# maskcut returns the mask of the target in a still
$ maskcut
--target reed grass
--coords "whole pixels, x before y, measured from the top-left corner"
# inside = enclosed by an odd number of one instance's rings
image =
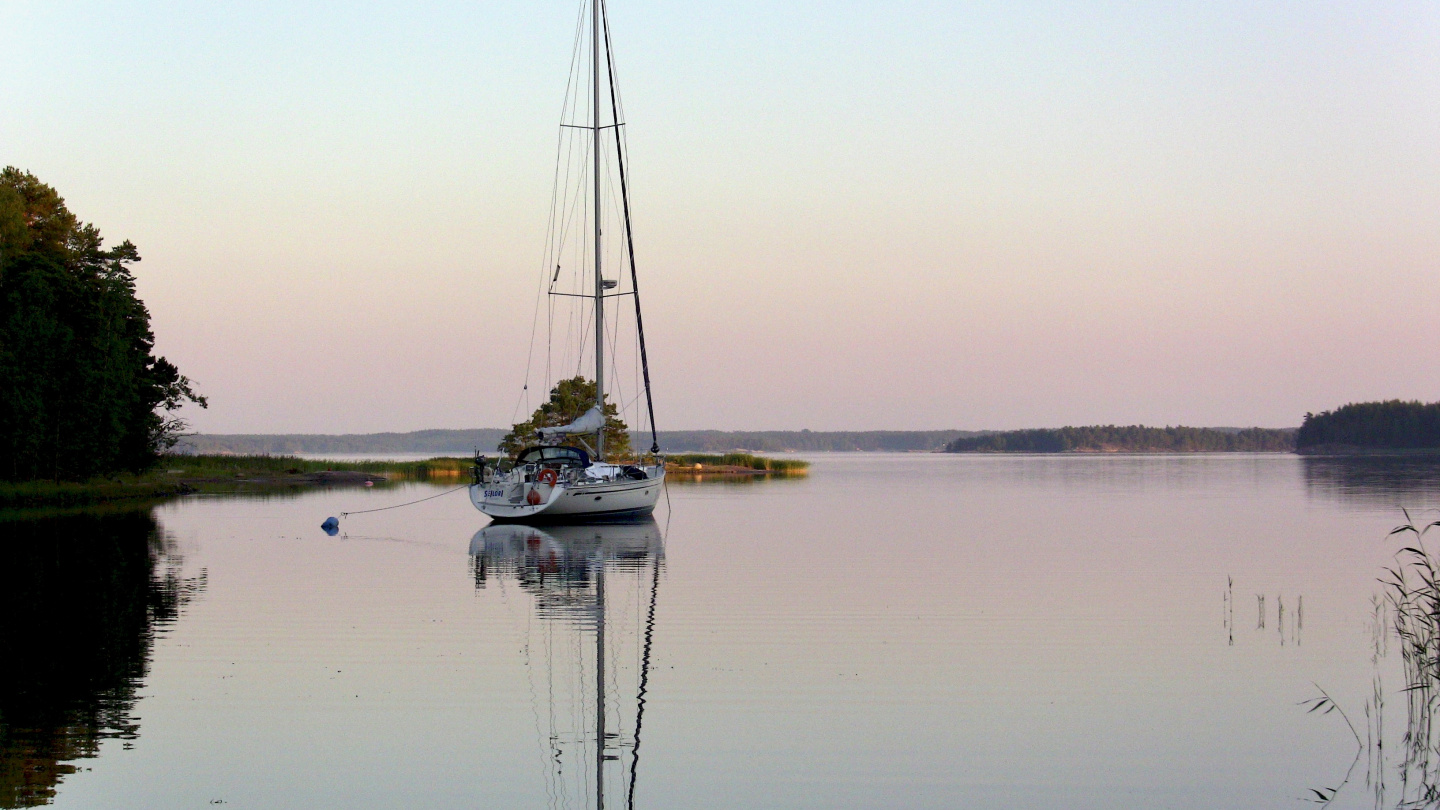
[[[139,474],[122,474],[78,482],[31,481],[0,484],[0,510],[47,508],[75,508],[114,502],[165,498],[191,493],[280,491],[314,484],[313,474],[328,472],[355,472],[384,476],[387,481],[434,481],[440,484],[460,480],[468,476],[473,461],[467,458],[439,457],[415,461],[395,461],[375,460],[339,461],[304,459],[292,456],[252,455],[177,455],[164,455],[155,469]]]
[[[445,456],[413,461],[364,460],[345,461],[308,459],[285,455],[174,454],[163,456],[155,468],[139,475],[125,474],[82,482],[35,481],[15,483],[0,483],[0,509],[75,508],[113,502],[166,498],[189,493],[253,493],[281,491],[315,484],[315,474],[329,472],[352,472],[384,476],[387,482],[407,481],[447,483],[468,479],[474,459]],[[668,463],[684,468],[684,473],[724,474],[727,467],[763,472],[773,477],[806,475],[809,463],[798,459],[774,459],[743,453],[721,454],[685,454],[666,457]]]
[[[1418,521],[1408,510],[1402,509],[1405,521],[1390,531],[1388,537],[1400,536],[1409,542],[1396,552],[1394,564],[1383,569],[1382,592],[1372,598],[1372,693],[1354,719],[1364,718],[1364,738],[1350,715],[1317,684],[1319,696],[1301,703],[1311,714],[1339,714],[1357,743],[1356,758],[1335,787],[1311,788],[1303,799],[1321,806],[1329,806],[1344,792],[1363,754],[1366,758],[1364,783],[1373,793],[1375,808],[1440,808],[1440,724],[1436,720],[1440,703],[1440,558],[1425,545],[1427,531],[1440,526],[1440,520]],[[1386,690],[1382,684],[1380,660],[1388,656],[1390,638],[1398,641],[1406,716],[1398,753],[1387,753],[1385,722]]]
[[[1365,731],[1364,740],[1351,719],[1331,696],[1320,689],[1320,696],[1302,703],[1313,714],[1339,713],[1357,742],[1357,757],[1336,787],[1310,789],[1307,800],[1325,807],[1333,803],[1349,782],[1362,753],[1367,756],[1365,783],[1375,792],[1375,807],[1415,808],[1440,806],[1440,725],[1436,721],[1440,700],[1440,558],[1428,549],[1423,539],[1430,529],[1440,526],[1440,520],[1424,523],[1402,509],[1406,521],[1390,531],[1388,537],[1402,536],[1411,543],[1397,550],[1394,564],[1384,569],[1382,596],[1374,599],[1372,663],[1378,665],[1372,681],[1372,693],[1364,708]],[[1378,663],[1385,655],[1390,631],[1399,643],[1406,715],[1399,755],[1385,755],[1384,713],[1385,699]],[[1387,785],[1394,785],[1399,795],[1386,800]],[[1387,775],[1390,766],[1394,768],[1394,783]]]
[[[419,480],[459,478],[468,475],[474,460],[468,458],[440,457],[414,461],[361,460],[343,461],[267,455],[170,455],[164,457],[155,472],[149,474],[183,478],[309,475],[322,472],[358,472],[383,475],[392,480]]]
[[[696,465],[720,467],[738,467],[784,475],[802,475],[808,472],[809,462],[797,459],[780,459],[758,456],[746,453],[730,453],[726,454],[684,454],[670,455],[666,457],[667,462],[682,467],[692,467]]]
[[[1429,530],[1440,525],[1440,521],[1418,523],[1407,510],[1402,510],[1407,522],[1394,528],[1389,536],[1408,536],[1412,543],[1398,551],[1395,564],[1386,570],[1387,578],[1383,579],[1395,634],[1399,640],[1407,701],[1408,717],[1400,772],[1406,785],[1401,789],[1419,803],[1430,806],[1440,798],[1440,740],[1435,719],[1440,703],[1440,559],[1425,546],[1424,537]]]

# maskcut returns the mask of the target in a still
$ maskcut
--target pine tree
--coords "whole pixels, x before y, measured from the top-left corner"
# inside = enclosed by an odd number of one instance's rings
[[[549,399],[538,408],[527,421],[514,424],[499,446],[499,451],[512,455],[539,442],[536,428],[561,426],[572,422],[594,406],[596,398],[596,383],[578,375],[573,378],[562,380],[551,390]],[[614,459],[628,457],[631,453],[628,426],[618,418],[616,406],[607,400],[604,409],[606,420],[604,432],[606,457]],[[596,434],[580,435],[593,451]]]
[[[79,222],[55,190],[28,173],[9,167],[0,172],[0,479],[81,480],[122,470],[139,471],[154,465],[162,451],[172,446],[185,425],[174,413],[186,402],[207,405],[177,368],[162,357],[155,357],[148,310],[137,296],[130,267],[141,260],[137,249],[128,240],[107,250],[97,227]]]

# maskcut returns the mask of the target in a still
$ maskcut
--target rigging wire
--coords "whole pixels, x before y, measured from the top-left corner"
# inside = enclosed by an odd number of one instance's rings
[[[620,169],[621,203],[617,208],[623,211],[626,217],[624,223],[627,245],[631,246],[628,253],[622,251],[621,264],[629,264],[631,271],[631,294],[636,297],[636,313],[638,318],[638,294],[628,208],[628,193],[624,157],[628,152],[628,135],[623,124],[626,118],[623,98],[612,48],[608,23],[608,11],[602,0],[601,10],[607,53],[607,64],[612,106],[612,120],[616,134],[617,163]],[[634,346],[634,364],[632,381],[637,392],[633,399],[638,399],[643,379],[648,406],[650,397],[648,382],[648,368],[642,368],[642,359],[644,354],[643,337],[643,325],[637,322]],[[636,418],[637,426],[642,432],[647,429],[654,433],[652,404]]]
[[[467,484],[446,491],[441,493],[405,503],[383,507],[363,510],[343,511],[339,513],[342,518],[357,514],[362,514],[390,510],[412,505],[448,495],[467,488],[471,485]]]
[[[617,160],[622,187],[621,197],[624,205],[625,236],[629,254],[633,296],[643,375],[652,435],[651,453],[659,453],[658,434],[655,423],[653,403],[638,287],[638,275],[634,260],[634,249],[623,146],[624,142],[623,127],[614,126],[616,140]],[[608,75],[611,93],[612,115],[618,123],[618,108],[613,54],[608,23],[608,15],[602,13],[604,28]],[[603,0],[591,0],[600,3],[602,12],[606,9]]]
[[[552,194],[547,223],[546,248],[541,261],[542,281],[549,268],[551,248],[555,226],[560,173],[560,155],[565,143],[565,131],[562,125],[557,136],[555,173],[552,178]],[[527,351],[526,372],[521,394],[512,413],[512,424],[518,420],[520,404],[523,398],[527,415],[530,410],[528,385],[533,364],[533,355],[541,294],[538,290],[532,320],[532,326]],[[572,48],[571,69],[567,74],[567,82],[560,117],[562,124],[565,120],[566,111],[570,104],[575,73],[574,66],[578,58],[583,28],[584,8],[583,2],[577,12],[574,38]],[[547,349],[545,386],[549,387],[550,352],[553,335],[551,319],[547,317]]]
[[[605,0],[592,0],[577,9],[570,63],[562,106],[543,261],[541,294],[547,298],[544,390],[549,391],[560,369],[583,377],[587,354],[608,354],[612,373],[607,388],[616,394],[616,405],[626,423],[652,433],[651,452],[658,452],[658,438],[638,290],[626,163],[628,140]],[[599,333],[609,346],[591,347],[597,313],[595,302],[559,301],[558,297],[587,293],[588,287],[601,285],[604,267],[614,266],[622,283],[628,263],[630,277],[628,294],[634,297],[635,342],[626,341],[633,363],[621,364],[619,332],[630,327],[628,308],[618,308]],[[581,93],[587,83],[599,84],[601,66],[594,49],[605,48],[604,58],[614,143],[595,137],[603,102],[590,93]],[[521,400],[528,412],[533,405],[528,386],[534,372],[539,309],[537,299],[527,353],[526,374],[514,417],[518,419]],[[623,239],[608,239],[600,256],[592,242],[595,231],[614,225],[622,229]],[[596,209],[587,203],[587,187],[599,183],[605,204]],[[593,176],[597,156],[604,166],[598,177]],[[563,323],[563,343],[557,341],[557,328]],[[598,14],[587,14],[592,4],[599,6]],[[602,31],[591,31],[597,18]],[[643,388],[644,408],[637,406]],[[632,373],[629,378],[619,372],[623,368]],[[597,283],[586,286],[587,275]]]
[[[556,164],[556,180],[552,189],[552,200],[547,231],[545,256],[542,265],[547,272],[552,264],[556,266],[556,271],[546,292],[553,292],[559,276],[571,223],[576,216],[575,209],[579,206],[570,204],[570,200],[578,200],[580,195],[571,193],[571,182],[576,164],[576,139],[568,129],[578,115],[579,70],[584,54],[585,6],[582,2],[577,10],[570,64],[560,118]],[[547,304],[547,339],[545,373],[545,389],[549,389],[553,381],[555,320],[555,302],[552,298]],[[583,169],[576,185],[582,185],[585,175]],[[584,166],[583,158],[588,155],[588,151],[582,150],[580,165]]]

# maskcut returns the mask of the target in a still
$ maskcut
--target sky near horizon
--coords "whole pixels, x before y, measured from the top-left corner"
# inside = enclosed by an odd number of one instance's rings
[[[760,3],[705,4],[610,0],[611,26],[626,106],[637,251],[661,429],[996,429],[1102,423],[1292,426],[1305,414],[1360,400],[1440,396],[1440,45],[1440,3],[1427,2]],[[517,415],[549,205],[556,133],[579,3],[94,3],[0,0],[0,162],[33,172],[111,240],[132,239],[145,259],[135,270],[162,352],[194,380],[212,407],[186,413],[203,432],[359,432],[508,425]]]

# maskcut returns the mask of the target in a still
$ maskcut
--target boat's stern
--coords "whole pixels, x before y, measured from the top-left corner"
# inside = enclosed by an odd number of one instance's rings
[[[493,518],[507,520],[523,520],[541,515],[564,496],[566,485],[562,482],[555,483],[515,481],[493,481],[473,484],[468,488],[472,504],[481,512]]]
[[[635,471],[636,467],[615,467],[616,475],[590,467],[586,475],[562,478],[552,483],[529,476],[519,476],[475,484],[470,487],[471,501],[479,511],[499,521],[566,521],[627,520],[652,514],[665,484],[663,464],[637,468],[642,474],[625,474],[627,470]]]

